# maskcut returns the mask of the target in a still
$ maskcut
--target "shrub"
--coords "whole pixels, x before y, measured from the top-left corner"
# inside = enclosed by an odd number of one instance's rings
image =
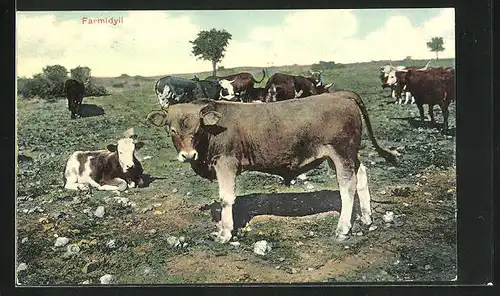
[[[124,85],[126,85],[122,82],[118,83],[114,83],[112,86],[112,87],[117,88],[124,88]]]

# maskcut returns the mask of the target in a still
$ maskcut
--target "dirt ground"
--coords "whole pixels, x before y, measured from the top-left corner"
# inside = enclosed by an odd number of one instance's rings
[[[55,285],[100,284],[102,275],[112,275],[114,284],[356,282],[413,281],[453,281],[456,277],[456,188],[454,126],[454,104],[451,111],[450,131],[444,134],[436,127],[420,122],[415,116],[419,113],[414,105],[395,105],[388,92],[381,89],[377,74],[378,63],[350,65],[326,72],[325,82],[334,78],[339,87],[359,92],[366,104],[377,138],[382,146],[398,150],[402,155],[396,164],[388,164],[378,157],[364,134],[361,158],[368,171],[375,229],[369,229],[355,220],[351,236],[344,242],[334,241],[333,235],[341,209],[338,188],[334,172],[325,164],[307,174],[290,187],[285,187],[278,176],[245,171],[237,180],[237,199],[233,210],[237,232],[230,244],[218,245],[210,236],[220,215],[216,184],[196,176],[189,166],[175,161],[175,150],[165,132],[149,125],[143,120],[147,111],[155,108],[156,100],[151,89],[154,80],[140,80],[140,87],[111,90],[112,96],[97,98],[85,98],[84,103],[105,110],[71,122],[64,102],[18,101],[18,130],[20,154],[19,158],[17,208],[17,249],[18,285]],[[122,193],[102,192],[81,193],[66,191],[62,188],[62,172],[65,162],[73,150],[99,149],[116,140],[131,124],[146,145],[138,154],[145,169],[147,180],[145,187],[132,189]],[[254,244],[264,239],[270,246],[265,255],[254,254]],[[93,214],[100,205],[106,210],[102,218]],[[57,237],[70,239],[65,245],[55,246]],[[393,212],[393,220],[387,223],[382,218],[388,212]],[[442,121],[441,113],[436,110],[438,122]],[[367,77],[360,80],[353,77]]]

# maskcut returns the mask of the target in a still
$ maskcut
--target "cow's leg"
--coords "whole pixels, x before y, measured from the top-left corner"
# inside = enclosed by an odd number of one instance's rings
[[[416,104],[419,111],[421,121],[423,122],[425,121],[424,112],[423,105],[420,103],[418,103]]]
[[[126,181],[120,178],[115,178],[108,181],[107,181],[105,185],[101,185],[97,188],[100,190],[105,190],[116,191],[114,190],[122,191],[126,190],[128,186],[126,185],[128,185]]]
[[[337,174],[339,185],[341,200],[341,212],[336,231],[336,239],[339,241],[345,240],[352,226],[351,221],[354,201],[354,197],[357,187],[357,177],[356,173],[359,167],[359,162],[354,158],[348,156],[349,153],[342,151],[336,151],[331,149],[328,162],[332,168],[332,163]]]
[[[366,168],[358,159],[359,165],[357,173],[357,191],[360,203],[361,215],[361,222],[366,225],[370,225],[372,223],[371,214],[371,200],[369,191],[368,186],[368,180],[366,170]]]
[[[432,124],[435,124],[434,110],[434,106],[433,104],[429,104],[428,111],[430,118]]]
[[[440,104],[441,111],[442,109],[443,119],[443,130],[446,131],[448,130],[448,126],[449,110],[448,111],[449,103],[446,101],[445,101]]]
[[[391,96],[393,99],[397,99],[396,94],[396,90],[393,88],[391,88]]]
[[[219,185],[219,193],[222,207],[221,216],[221,220],[218,226],[218,232],[215,241],[222,243],[226,243],[231,239],[232,235],[231,233],[234,225],[233,220],[232,205],[234,204],[236,196],[235,191],[236,173],[237,169],[235,160],[230,158],[221,157],[215,166],[216,174]]]

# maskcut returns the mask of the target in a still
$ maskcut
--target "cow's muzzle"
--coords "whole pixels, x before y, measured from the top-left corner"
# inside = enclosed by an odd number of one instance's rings
[[[196,160],[198,159],[198,154],[196,150],[192,150],[188,152],[184,151],[181,151],[178,156],[178,160],[181,162],[186,162]]]

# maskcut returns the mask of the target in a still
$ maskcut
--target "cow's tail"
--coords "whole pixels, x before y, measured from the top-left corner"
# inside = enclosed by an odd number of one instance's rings
[[[365,106],[360,96],[356,93],[352,92],[353,96],[350,97],[355,101],[359,108],[361,112],[363,118],[365,122],[369,137],[374,147],[380,156],[384,158],[387,162],[396,162],[396,156],[399,156],[399,152],[386,149],[379,146],[374,136],[372,126]]]
[[[266,73],[264,69],[262,69],[263,76],[261,80],[259,81],[256,80],[252,77],[253,82],[256,83],[261,83],[264,79],[266,77]]]

